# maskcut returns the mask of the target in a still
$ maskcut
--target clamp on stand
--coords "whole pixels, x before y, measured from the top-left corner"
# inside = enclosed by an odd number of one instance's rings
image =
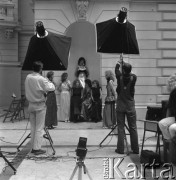
[[[78,180],[82,180],[82,167],[84,171],[84,174],[87,174],[90,180],[93,180],[90,175],[88,170],[85,164],[84,163],[84,159],[78,157],[76,161],[76,165],[69,180],[73,180],[75,174],[78,168]]]
[[[55,150],[53,146],[53,141],[51,137],[47,128],[45,126],[44,128],[45,134],[42,136],[46,139],[49,140],[50,144],[51,147],[53,151],[53,155],[55,155]],[[19,151],[21,150],[19,149],[28,138],[31,138],[31,134],[30,132],[27,136],[17,148],[18,152]]]

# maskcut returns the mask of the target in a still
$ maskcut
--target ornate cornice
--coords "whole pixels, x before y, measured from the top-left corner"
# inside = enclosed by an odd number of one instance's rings
[[[77,11],[78,15],[78,19],[81,20],[86,20],[87,18],[87,13],[89,2],[89,0],[75,0]]]
[[[0,31],[4,31],[4,34],[5,38],[10,39],[8,38],[13,38],[14,30],[18,31],[20,30],[20,26],[18,22],[15,19],[14,10],[15,4],[10,0],[1,0],[0,5]]]

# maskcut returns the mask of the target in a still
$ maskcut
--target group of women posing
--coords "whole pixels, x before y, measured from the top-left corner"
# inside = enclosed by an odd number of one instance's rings
[[[103,113],[103,118],[102,117],[102,97],[101,88],[98,81],[96,80],[91,81],[88,77],[89,76],[89,72],[87,68],[85,59],[82,56],[78,61],[78,66],[75,73],[76,79],[71,83],[68,79],[68,75],[65,71],[61,76],[61,80],[57,88],[60,93],[60,110],[58,120],[68,122],[98,122],[103,119],[103,128],[111,128],[116,123],[115,112],[115,92],[113,86],[114,76],[111,71],[105,71],[105,77],[107,81],[107,95],[105,99],[105,105]],[[50,108],[52,112],[56,108]],[[50,93],[49,92],[47,100],[49,101],[49,97]],[[57,119],[53,117],[55,115],[52,115],[52,119]],[[57,124],[54,122],[53,126]],[[51,104],[50,102],[46,104]],[[51,125],[46,125],[49,127]],[[52,113],[56,114],[57,117],[57,113]],[[53,98],[52,103],[53,105]]]
[[[82,121],[91,122],[97,122],[102,120],[101,115],[101,108],[102,104],[101,99],[101,89],[97,80],[92,81],[88,79],[89,73],[87,68],[85,59],[82,56],[78,61],[78,66],[75,73],[76,79],[73,81],[72,86],[68,78],[68,74],[64,72],[61,76],[61,82],[58,89],[60,93],[60,109],[59,120],[67,122],[71,121],[72,122],[78,122]]]

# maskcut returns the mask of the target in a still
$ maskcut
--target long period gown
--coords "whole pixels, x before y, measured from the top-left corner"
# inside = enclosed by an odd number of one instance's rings
[[[92,107],[92,111],[91,115],[92,113],[91,117],[92,121],[97,122],[101,121],[102,119],[102,104],[101,93],[100,95],[101,88],[94,88],[93,86],[92,91],[93,100]]]
[[[53,125],[53,126],[57,126],[58,122],[57,121],[57,107],[56,98],[55,91],[51,91],[47,93],[47,97],[46,104],[47,107],[45,121],[45,126],[49,127]]]
[[[70,121],[75,122],[79,122],[79,117],[81,113],[81,109],[82,101],[81,99],[83,87],[81,86],[77,87],[73,87],[72,90],[71,102],[70,107],[71,108],[70,111]]]
[[[63,82],[61,85],[60,102],[60,112],[59,117],[60,115],[59,120],[62,121],[69,121],[70,113],[70,87],[68,83],[67,82]]]
[[[115,93],[113,89],[113,84],[112,80],[111,80],[107,82],[107,87],[106,85],[107,91],[107,95],[105,99],[105,104],[103,112],[103,127],[111,128],[112,127],[116,124],[116,120],[115,105]]]

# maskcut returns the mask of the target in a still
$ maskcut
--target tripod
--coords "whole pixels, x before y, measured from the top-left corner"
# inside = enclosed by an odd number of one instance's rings
[[[90,175],[86,166],[84,163],[84,159],[79,157],[78,157],[76,161],[76,165],[69,180],[72,180],[78,168],[79,168],[78,175],[78,180],[82,180],[82,168],[83,166],[84,174],[88,173],[87,174],[90,180],[93,180]]]
[[[53,155],[55,155],[55,150],[53,146],[53,141],[51,137],[47,128],[45,126],[44,129],[45,133],[43,137],[48,140],[49,140],[50,144],[51,147],[53,151]],[[27,136],[17,148],[18,151],[21,151],[19,149],[28,138],[31,138],[31,134],[30,132]]]
[[[108,136],[118,135],[118,133],[115,134],[113,132],[117,128],[118,125],[116,124],[113,128],[111,128],[111,131],[105,137],[101,142],[99,145],[100,147],[102,147],[102,144],[108,138]],[[129,154],[130,151],[129,151],[128,142],[127,141],[126,135],[129,135],[129,134],[126,134],[126,132],[125,132],[124,140],[125,140],[125,143],[127,148],[127,154]],[[125,124],[125,127],[129,133],[129,129],[128,126]],[[124,131],[125,131],[125,130]]]
[[[17,170],[13,167],[11,163],[7,160],[5,156],[2,154],[1,149],[0,150],[0,158],[1,156],[8,165],[9,166],[13,169],[14,173],[15,176]]]

